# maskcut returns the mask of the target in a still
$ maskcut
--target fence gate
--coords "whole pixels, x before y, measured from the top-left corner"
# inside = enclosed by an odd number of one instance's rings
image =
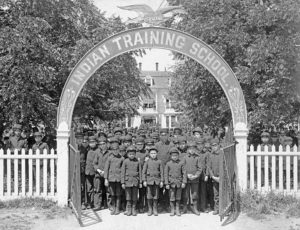
[[[237,176],[236,171],[237,173],[236,160],[236,148],[234,139],[233,134],[233,129],[231,125],[226,133],[225,138],[225,142],[223,145],[223,150],[221,155],[220,170],[220,174],[219,197],[219,210],[220,220],[222,221],[226,215],[228,217],[228,221],[236,219],[239,209],[238,201],[237,184]]]
[[[74,131],[72,130],[70,135],[69,152],[69,189],[70,205],[75,215],[78,220],[80,225],[82,226],[81,215],[82,215],[81,204],[81,186],[80,179],[81,181],[80,174],[80,154],[77,147]]]

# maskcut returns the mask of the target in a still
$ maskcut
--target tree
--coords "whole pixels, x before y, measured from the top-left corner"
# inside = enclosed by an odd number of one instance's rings
[[[244,93],[248,112],[248,118],[250,122],[262,121],[268,123],[276,123],[282,120],[289,122],[299,116],[300,101],[299,90],[299,78],[296,71],[299,66],[299,51],[296,46],[296,41],[299,36],[299,12],[300,2],[296,0],[279,1],[275,0],[263,1],[248,1],[232,0],[216,1],[181,0],[181,2],[188,14],[180,15],[181,20],[170,20],[167,25],[187,32],[201,39],[214,48],[228,63],[234,71],[240,83]],[[175,71],[175,83],[172,92],[174,96],[179,102],[178,106],[194,116],[193,118],[201,122],[209,121],[210,116],[216,114],[215,122],[221,122],[230,119],[228,106],[224,106],[225,98],[223,93],[217,83],[203,67],[189,59],[184,59],[181,55],[176,56],[184,62]],[[177,1],[169,0],[170,4],[176,4]]]
[[[54,128],[56,124],[56,113],[62,89],[67,78],[73,67],[86,51],[98,42],[110,35],[124,29],[123,25],[119,18],[105,18],[98,8],[93,5],[91,1],[81,0],[45,0],[41,1],[35,0],[3,0],[0,6],[0,106],[1,113],[0,120],[1,126],[4,122],[11,123],[16,122],[21,119],[25,124],[30,123],[36,124],[39,120],[43,120],[47,126]],[[137,77],[138,71],[133,56],[137,53],[133,52],[121,56],[103,66],[95,75],[91,82],[96,80],[97,84],[88,83],[80,97],[79,104],[82,110],[96,109],[101,110],[112,109],[116,110],[120,108],[121,115],[130,108],[134,111],[134,105],[139,93],[148,91]],[[117,79],[128,80],[123,88],[120,83],[116,84]],[[81,103],[88,99],[92,100],[90,104]],[[124,98],[120,97],[121,93]],[[118,103],[114,100],[118,99]]]

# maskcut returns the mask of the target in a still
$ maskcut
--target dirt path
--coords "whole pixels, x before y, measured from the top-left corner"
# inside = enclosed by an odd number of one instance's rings
[[[169,214],[161,214],[157,217],[153,216],[149,217],[145,214],[141,214],[136,217],[128,217],[121,214],[117,216],[111,216],[107,210],[98,211],[97,213],[101,219],[100,223],[81,228],[73,215],[70,215],[64,218],[50,219],[44,219],[42,218],[34,219],[34,225],[32,225],[32,229],[37,230],[43,229],[44,230],[73,230],[77,229],[94,230],[116,230],[120,229],[137,230],[154,230],[161,229],[163,230],[172,228],[172,230],[204,230],[208,229],[219,230],[275,230],[300,230],[300,219],[286,218],[283,216],[270,216],[265,219],[259,220],[253,220],[242,213],[235,222],[222,227],[218,217],[211,214],[201,214],[199,217],[191,214],[187,214],[180,217],[170,217]]]

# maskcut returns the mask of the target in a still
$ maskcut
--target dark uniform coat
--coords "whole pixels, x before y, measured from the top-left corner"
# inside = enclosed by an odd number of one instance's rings
[[[166,164],[164,173],[165,177],[165,183],[166,185],[170,185],[170,187],[181,187],[182,183],[187,183],[187,176],[185,167],[183,163],[183,162],[178,159],[177,161],[173,161],[173,160],[170,161]]]
[[[156,147],[158,151],[157,158],[162,161],[164,168],[165,166],[170,159],[169,150],[169,149],[173,146],[169,144],[165,144],[161,142],[158,142],[156,145]]]
[[[96,149],[90,149],[87,154],[86,161],[85,174],[88,175],[95,175],[95,171],[93,163],[94,159],[97,154],[99,154],[99,150],[100,151],[97,147]]]
[[[182,160],[182,161],[185,166],[185,167],[187,174],[192,174],[197,176],[198,177],[192,180],[188,180],[188,183],[197,183],[199,182],[199,178],[202,171],[201,162],[200,164],[199,157],[196,155],[191,155],[187,154]]]
[[[93,163],[94,169],[97,171],[99,169],[102,171],[104,171],[105,167],[105,164],[108,159],[108,158],[110,154],[110,152],[108,150],[104,151],[104,152],[100,150],[95,156]]]
[[[200,176],[200,180],[204,180],[206,175],[207,176],[208,176],[207,167],[207,162],[208,154],[206,153],[200,153],[198,157],[199,163],[201,165],[202,171]]]
[[[111,153],[111,155],[109,156],[107,161],[105,165],[104,174],[104,178],[108,180],[110,182],[121,182],[121,169],[124,159],[120,154],[116,155]],[[117,151],[119,150],[115,150],[113,151]]]
[[[163,165],[161,161],[161,160],[149,158],[145,163],[143,169],[143,175],[142,177],[143,181],[146,181],[148,185],[155,185],[153,184],[159,185],[161,181],[162,183],[164,179],[163,169]]]
[[[41,142],[37,144],[36,142],[32,147],[33,152],[36,152],[37,148],[38,149],[40,150],[40,154],[43,154],[44,149],[48,150],[47,151],[47,154],[51,153],[49,151],[49,149],[48,144],[44,142]]]
[[[209,156],[207,162],[207,168],[209,176],[212,177],[212,176],[219,177],[219,173],[221,161],[221,152],[219,149],[218,153],[213,153],[209,154]]]
[[[142,174],[141,165],[138,159],[135,158],[131,160],[132,159],[126,158],[128,159],[125,159],[122,165],[121,174],[121,184],[125,184],[126,187],[138,187],[141,182],[142,184]]]
[[[19,150],[23,148],[27,148],[27,140],[22,138],[22,137],[13,136],[11,137],[10,138],[9,144],[10,142],[10,147],[12,150],[17,149]]]

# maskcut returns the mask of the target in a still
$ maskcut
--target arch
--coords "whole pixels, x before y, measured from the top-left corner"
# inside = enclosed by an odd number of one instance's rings
[[[70,74],[64,86],[60,100],[57,117],[57,128],[63,123],[67,124],[69,129],[71,127],[72,115],[76,101],[83,87],[88,80],[95,72],[98,69],[107,62],[115,57],[127,52],[138,49],[147,48],[159,48],[174,51],[185,55],[196,61],[206,68],[211,73],[221,86],[228,100],[232,114],[233,124],[234,128],[242,125],[247,128],[247,114],[245,101],[243,93],[239,83],[234,73],[230,67],[216,51],[208,45],[199,39],[191,35],[174,29],[159,27],[143,27],[124,31],[114,35],[100,42],[87,52],[76,65]]]

